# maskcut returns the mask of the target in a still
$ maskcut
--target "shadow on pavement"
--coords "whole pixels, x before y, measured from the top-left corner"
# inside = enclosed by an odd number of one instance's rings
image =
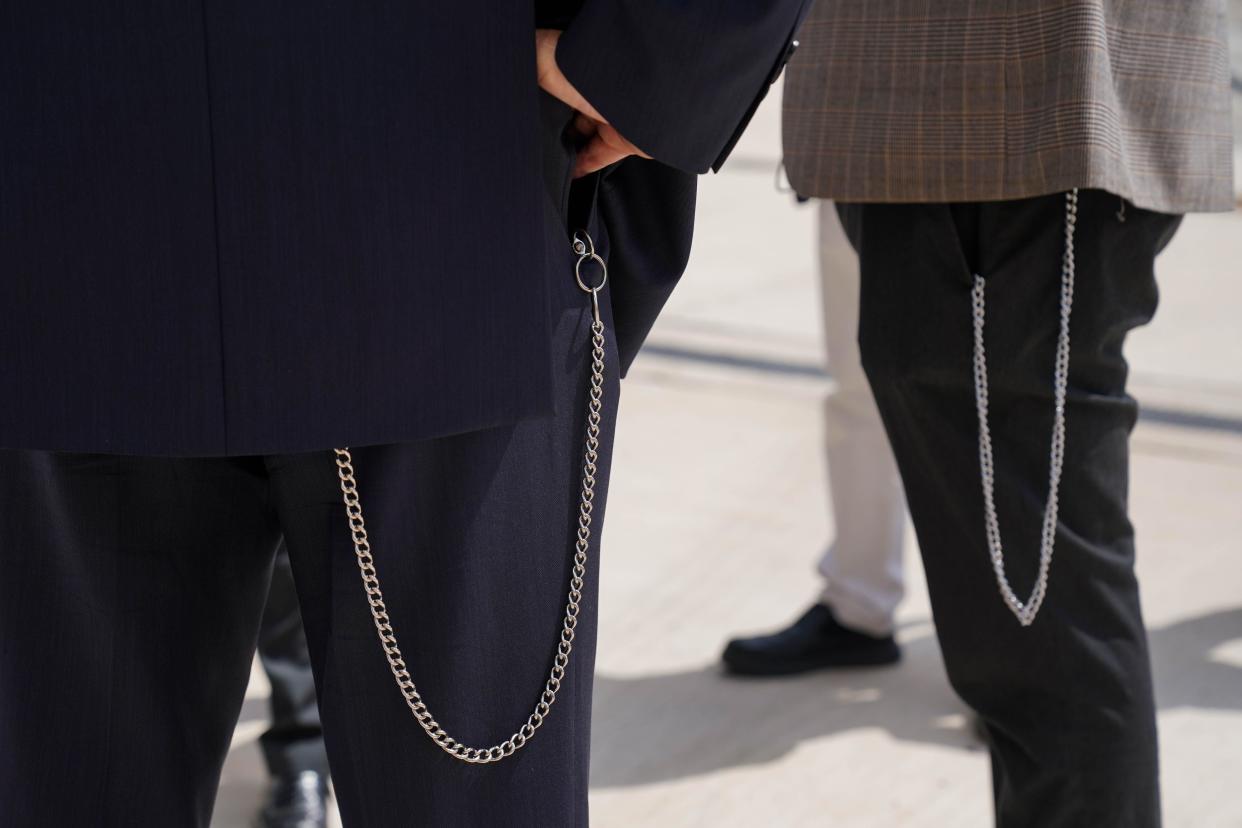
[[[1242,710],[1242,607],[1195,617],[1150,631],[1150,637],[1158,706],[1162,709],[1189,708],[1231,711]],[[1239,653],[1228,659],[1221,651],[1221,646],[1231,642],[1239,646]]]
[[[914,635],[904,635],[904,661],[896,668],[827,672],[787,679],[741,679],[724,676],[716,663],[696,670],[651,676],[621,677],[600,674],[596,680],[592,788],[611,788],[642,785],[775,761],[806,741],[858,729],[881,729],[896,739],[970,750],[983,750],[970,725],[970,713],[949,689],[930,624],[919,624]],[[1221,645],[1242,640],[1242,608],[1211,613],[1150,631],[1158,702],[1161,708],[1242,709],[1242,666],[1221,655]]]
[[[771,762],[790,752],[801,742],[855,729],[880,728],[899,739],[977,750],[982,748],[969,727],[966,709],[948,687],[930,624],[917,624],[917,633],[902,635],[904,659],[898,667],[824,672],[795,678],[760,679],[725,677],[716,663],[697,670],[660,675],[623,678],[600,674],[596,678],[592,788],[632,786],[704,774],[726,768]]]

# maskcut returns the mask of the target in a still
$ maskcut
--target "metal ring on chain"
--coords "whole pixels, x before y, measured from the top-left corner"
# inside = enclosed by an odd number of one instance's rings
[[[1076,188],[1066,194],[1064,240],[1060,295],[1060,325],[1056,348],[1054,372],[1054,417],[1050,447],[1049,487],[1042,526],[1038,572],[1029,598],[1024,602],[1018,598],[1008,581],[994,496],[995,479],[991,436],[988,423],[988,384],[984,336],[986,280],[978,274],[974,276],[972,297],[974,321],[974,384],[979,425],[979,454],[987,543],[998,586],[1006,604],[1024,627],[1033,623],[1046,594],[1058,520],[1058,502],[1065,447],[1065,407],[1068,382],[1070,349],[1069,332],[1075,277],[1075,237],[1078,209],[1078,192]]]
[[[582,289],[591,294],[593,307],[591,376],[588,391],[586,433],[575,547],[564,617],[549,676],[530,716],[515,732],[502,742],[489,747],[474,747],[463,744],[448,734],[436,720],[421,697],[404,660],[385,604],[369,542],[349,448],[334,448],[341,490],[360,576],[380,643],[400,692],[417,722],[437,746],[456,759],[473,764],[494,763],[512,755],[529,741],[544,722],[556,700],[569,665],[585,582],[599,451],[604,387],[605,349],[604,326],[599,311],[598,296],[602,283],[598,287]],[[579,231],[585,240],[575,233],[574,246],[579,266],[583,259],[594,258],[604,265],[586,231]]]
[[[606,263],[602,257],[593,252],[581,255],[575,264],[575,274],[577,282],[580,288],[588,293],[600,290],[607,284],[608,275]],[[600,281],[597,285],[591,286],[586,284],[582,275],[582,264],[587,261],[593,261],[599,264],[602,273]]]
[[[597,306],[598,292],[606,286],[608,278],[607,265],[604,259],[596,253],[593,241],[589,235],[583,229],[573,233],[572,249],[578,256],[575,266],[575,278],[580,289],[593,295],[594,302]],[[602,274],[599,283],[593,286],[586,284],[582,274],[582,265],[590,260],[599,264]]]

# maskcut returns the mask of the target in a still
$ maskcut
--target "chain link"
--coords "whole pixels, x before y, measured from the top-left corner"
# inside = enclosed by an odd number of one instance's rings
[[[991,437],[988,422],[988,384],[984,335],[985,309],[985,279],[975,274],[973,283],[974,349],[973,354],[974,384],[979,425],[979,455],[985,515],[985,532],[992,564],[1001,594],[1006,604],[1024,627],[1033,623],[1046,594],[1058,520],[1059,492],[1065,450],[1065,406],[1068,383],[1070,347],[1069,332],[1075,277],[1075,237],[1078,209],[1078,189],[1066,193],[1064,237],[1060,298],[1060,325],[1054,367],[1054,418],[1051,438],[1048,493],[1041,532],[1039,566],[1036,581],[1026,602],[1020,600],[1008,581],[994,495],[995,480]]]
[[[592,296],[593,320],[591,325],[592,359],[588,397],[585,442],[575,548],[562,627],[549,674],[541,694],[526,722],[505,740],[490,747],[471,747],[450,736],[433,716],[418,691],[401,652],[383,596],[367,532],[349,447],[334,449],[341,491],[361,579],[378,637],[399,691],[417,722],[437,746],[455,758],[470,764],[491,764],[506,758],[525,746],[542,725],[556,701],[569,665],[583,594],[592,528],[592,517],[599,453],[604,387],[605,340],[598,295],[607,280],[606,263],[595,253],[593,242],[583,230],[575,234],[573,248],[579,257],[576,273],[580,287]],[[589,288],[581,279],[581,265],[588,260],[599,264],[604,275],[598,285]]]

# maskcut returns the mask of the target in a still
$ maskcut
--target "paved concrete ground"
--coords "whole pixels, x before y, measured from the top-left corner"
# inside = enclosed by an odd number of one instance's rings
[[[729,826],[984,826],[990,824],[988,763],[944,677],[917,555],[911,542],[909,595],[899,614],[906,661],[898,668],[773,681],[734,681],[720,676],[715,659],[728,634],[778,626],[801,610],[818,589],[812,562],[832,532],[820,454],[819,402],[831,382],[821,373],[811,209],[796,207],[772,187],[778,148],[775,105],[767,105],[726,173],[703,181],[698,241],[690,272],[625,385],[605,544],[593,783],[593,822],[601,828]],[[1242,214],[1192,217],[1160,263],[1164,303],[1156,322],[1131,340],[1135,392],[1147,408],[1134,440],[1133,511],[1140,538],[1140,570],[1157,674],[1168,826],[1242,826],[1242,452]],[[225,775],[215,826],[244,826],[264,783],[254,739],[264,726],[263,680],[256,675]]]

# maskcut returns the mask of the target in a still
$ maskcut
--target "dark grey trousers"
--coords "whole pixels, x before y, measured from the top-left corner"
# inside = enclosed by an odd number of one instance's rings
[[[1128,331],[1150,320],[1158,303],[1153,260],[1173,235],[1180,218],[1127,207],[1120,221],[1118,197],[1099,192],[1083,192],[1077,231],[1077,287],[1073,306],[1066,448],[1055,549],[1047,598],[1033,626],[1022,629],[998,595],[985,541],[972,370],[972,274],[987,278],[987,344],[997,503],[1010,581],[1024,600],[1034,582],[1049,469],[1054,353],[1057,331],[1065,200],[1063,194],[1012,202],[953,205],[843,205],[842,218],[861,255],[860,338],[863,361],[902,474],[925,565],[940,645],[952,687],[982,716],[990,736],[997,821],[1004,828],[1070,826],[1149,828],[1160,825],[1156,730],[1148,651],[1134,570],[1134,533],[1127,515],[1128,443],[1138,406],[1126,393],[1127,366],[1121,350]]]
[[[268,595],[260,625],[257,645],[259,657],[270,685],[270,726],[260,737],[259,741],[269,774],[274,777],[293,776],[304,771],[313,771],[325,776],[330,772],[315,691],[313,671],[299,606],[291,563],[283,543],[275,558]]]
[[[331,452],[246,458],[174,459],[0,451],[0,825],[10,828],[61,826],[206,826],[249,674],[275,550],[284,537],[296,579],[335,786],[344,823],[351,828],[460,825],[579,826],[587,824],[587,789],[598,553],[617,399],[616,351],[609,336],[602,456],[597,477],[591,563],[569,674],[547,722],[523,751],[495,766],[467,766],[447,756],[429,740],[409,713],[381,652],[361,588]],[[490,745],[505,739],[526,720],[541,692],[558,640],[576,532],[590,348],[590,299],[576,287],[567,242],[562,278],[553,287],[555,413],[491,429],[409,444],[354,449],[355,465],[377,566],[402,651],[426,703],[451,735],[471,745]]]

